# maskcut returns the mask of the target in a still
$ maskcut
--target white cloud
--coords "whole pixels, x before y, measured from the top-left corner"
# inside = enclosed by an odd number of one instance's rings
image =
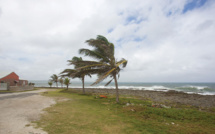
[[[122,58],[128,59],[128,64],[121,74],[120,81],[129,81],[152,82],[156,81],[177,82],[189,81],[194,82],[206,81],[210,82],[214,81],[215,73],[212,71],[215,66],[214,46],[215,40],[215,18],[213,14],[215,11],[215,1],[209,0],[202,6],[189,11],[183,14],[182,12],[187,1],[185,0],[178,1],[166,0],[155,1],[147,0],[146,1],[132,0],[125,1],[121,0],[116,1],[110,0],[96,0],[74,1],[67,0],[63,1],[58,1],[40,0],[36,1],[30,0],[26,1],[14,0],[0,1],[0,64],[0,75],[5,75],[5,73],[14,71],[24,79],[49,79],[50,75],[61,72],[64,68],[68,68],[67,61],[74,56],[79,56],[78,49],[85,47],[89,48],[85,42],[86,39],[95,38],[100,34],[105,36],[116,45],[115,53],[118,60]]]

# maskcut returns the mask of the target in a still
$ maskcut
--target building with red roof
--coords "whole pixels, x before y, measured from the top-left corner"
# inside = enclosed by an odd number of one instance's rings
[[[0,78],[0,82],[2,83],[6,83],[10,86],[23,86],[28,85],[28,81],[26,80],[20,80],[18,75],[14,72],[13,72],[9,74],[4,77]]]

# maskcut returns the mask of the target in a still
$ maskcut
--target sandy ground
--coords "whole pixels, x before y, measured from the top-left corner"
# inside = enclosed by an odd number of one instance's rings
[[[43,89],[41,90],[32,91],[19,93],[4,94],[0,94],[0,134],[47,134],[46,132],[40,129],[36,129],[32,126],[31,121],[34,121],[39,119],[40,118],[40,114],[44,111],[41,110],[55,103],[54,99],[47,97],[39,95],[40,92],[44,92],[47,90]]]

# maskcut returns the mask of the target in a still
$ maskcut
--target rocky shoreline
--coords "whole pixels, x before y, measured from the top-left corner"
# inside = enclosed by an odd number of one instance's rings
[[[172,104],[170,103],[180,104],[184,104],[198,107],[207,108],[215,107],[215,95],[205,95],[193,94],[189,94],[172,90],[164,92],[160,91],[156,91],[138,90],[133,90],[123,89],[119,89],[119,94],[122,95],[130,95],[143,97],[145,99],[150,99],[153,101],[163,103],[167,103]],[[115,89],[104,89],[86,88],[85,91],[91,93],[110,94],[115,94]],[[76,88],[73,90],[82,90],[82,88]]]

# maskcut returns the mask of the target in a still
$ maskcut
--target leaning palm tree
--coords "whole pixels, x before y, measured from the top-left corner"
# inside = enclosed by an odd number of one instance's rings
[[[54,73],[51,77],[51,80],[55,83],[56,83],[57,88],[58,86],[58,76],[55,74]]]
[[[68,91],[68,87],[70,83],[71,85],[70,80],[69,78],[65,78],[64,80],[64,84],[65,84],[67,88],[66,88]]]
[[[90,73],[89,73],[86,71],[82,70],[82,72],[75,70],[78,68],[82,67],[83,65],[81,63],[79,64],[77,63],[82,61],[83,61],[81,57],[77,57],[75,56],[71,59],[73,60],[68,60],[70,66],[71,65],[75,65],[75,67],[74,67],[75,69],[66,69],[62,72],[61,73],[62,75],[60,76],[66,76],[74,78],[80,78],[82,82],[83,95],[84,93],[85,95],[85,86],[84,88],[85,77],[86,75],[90,77],[91,77]]]
[[[97,84],[99,83],[105,79],[109,76],[111,77],[111,79],[106,85],[110,84],[112,81],[113,80],[115,81],[116,93],[116,100],[117,104],[119,101],[119,96],[117,78],[117,74],[119,77],[120,67],[121,65],[123,68],[126,67],[128,61],[123,58],[119,61],[116,60],[114,54],[114,44],[109,42],[104,36],[98,35],[96,39],[90,39],[86,41],[86,43],[94,48],[93,50],[87,49],[80,49],[79,52],[81,54],[85,54],[83,55],[91,57],[93,58],[97,60],[98,61],[85,61],[73,62],[74,65],[80,65],[82,66],[76,69],[79,70],[79,73],[86,72],[86,71],[92,74],[98,74],[98,79],[91,85]]]

